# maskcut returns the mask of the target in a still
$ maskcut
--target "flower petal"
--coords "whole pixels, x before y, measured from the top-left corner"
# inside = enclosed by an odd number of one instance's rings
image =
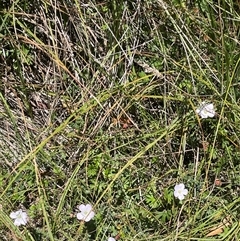
[[[174,190],[178,191],[184,189],[184,187],[185,187],[183,183],[179,183],[181,184],[176,184],[174,188]]]
[[[182,195],[178,195],[178,199],[181,200],[185,199],[184,198],[184,195],[180,194]]]
[[[11,212],[10,214],[10,218],[15,219],[17,218],[18,213],[16,212]]]
[[[91,212],[92,210],[93,209],[91,204],[87,204],[85,207],[85,211]]]
[[[110,238],[109,236],[108,241],[116,241],[116,239],[111,237]]]
[[[86,216],[84,220],[85,222],[89,222],[93,217],[93,216],[89,214],[89,215]]]
[[[187,195],[188,194],[188,190],[186,189],[185,188],[182,192],[183,195]]]
[[[196,108],[196,113],[199,114],[201,110],[198,108],[197,110]]]
[[[21,221],[22,220],[16,219],[15,218],[14,225],[19,226],[22,224]]]
[[[84,220],[84,216],[85,217],[81,212],[79,213],[77,213],[77,219],[80,220]]]
[[[84,204],[82,204],[78,206],[79,210],[83,212],[85,211],[86,207]]]

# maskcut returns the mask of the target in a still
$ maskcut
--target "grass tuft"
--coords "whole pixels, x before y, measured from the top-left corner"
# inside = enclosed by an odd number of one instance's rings
[[[118,240],[174,240],[217,240],[240,241],[240,164],[239,160],[240,134],[239,80],[240,76],[239,32],[240,6],[238,1],[213,1],[209,0],[187,1],[152,0],[140,1],[68,1],[64,0],[10,1],[3,0],[0,9],[0,156],[0,240],[27,240],[34,241],[47,240],[76,241],[107,240],[110,236]],[[92,204],[96,216],[88,222],[78,220],[76,216],[79,204]],[[9,214],[20,209],[28,213],[27,225],[15,226]],[[203,102],[214,106],[214,118],[203,118],[195,112],[198,107],[204,109]],[[181,201],[174,194],[174,186],[182,182],[189,192]]]

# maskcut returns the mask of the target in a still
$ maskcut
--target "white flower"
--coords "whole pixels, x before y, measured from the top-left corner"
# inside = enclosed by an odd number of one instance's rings
[[[110,238],[109,236],[108,241],[116,241],[116,239],[111,237]]]
[[[87,205],[82,204],[78,206],[78,207],[80,211],[81,212],[77,213],[77,219],[82,220],[86,222],[90,221],[94,216],[95,214],[94,212],[91,204],[87,204]]]
[[[174,188],[174,196],[180,200],[183,200],[188,193],[188,191],[189,190],[185,189],[185,185],[182,183],[178,184],[176,184]]]
[[[11,212],[10,215],[11,218],[14,219],[14,223],[16,226],[25,225],[26,225],[28,221],[28,217],[27,213],[23,211],[21,209],[15,212]]]
[[[196,113],[200,115],[202,119],[203,118],[207,118],[209,117],[211,118],[215,116],[215,112],[213,104],[211,103],[202,102],[200,106],[200,108],[199,106],[196,110]]]

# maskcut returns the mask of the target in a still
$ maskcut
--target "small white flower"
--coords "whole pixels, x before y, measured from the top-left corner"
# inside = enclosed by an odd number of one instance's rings
[[[188,193],[188,190],[186,189],[184,184],[182,183],[178,184],[176,184],[174,188],[174,196],[180,200],[183,200]]]
[[[15,212],[11,212],[10,215],[11,218],[14,219],[14,223],[16,226],[25,225],[26,225],[28,221],[28,217],[27,213],[23,211],[21,209]]]
[[[109,236],[108,241],[116,241],[116,239],[111,237],[110,238]]]
[[[77,219],[82,220],[86,222],[90,221],[94,216],[95,214],[94,212],[91,204],[87,204],[87,205],[82,204],[78,206],[78,207],[80,211],[81,212],[77,213]]]
[[[200,115],[202,119],[203,118],[207,118],[209,117],[211,118],[215,116],[215,114],[214,105],[211,103],[202,102],[200,106],[201,107],[199,107],[196,109],[196,113]]]

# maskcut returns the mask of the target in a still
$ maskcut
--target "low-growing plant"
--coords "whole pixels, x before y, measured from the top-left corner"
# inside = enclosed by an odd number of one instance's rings
[[[0,240],[80,240],[84,241],[97,240],[119,241],[124,240],[239,240],[240,186],[239,141],[239,79],[240,75],[239,32],[239,5],[236,1],[209,0],[187,1],[152,0],[140,1],[48,1],[44,0],[30,1],[3,1],[0,7],[0,124]]]

